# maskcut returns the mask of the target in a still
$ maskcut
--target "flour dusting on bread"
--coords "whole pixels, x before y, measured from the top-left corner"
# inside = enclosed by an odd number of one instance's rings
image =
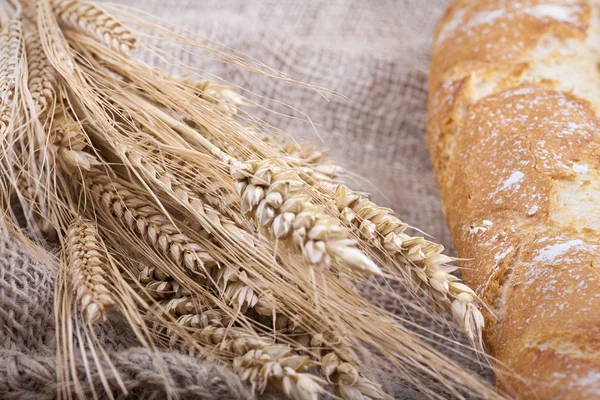
[[[492,312],[487,315],[486,341],[491,351],[511,372],[499,371],[498,386],[519,398],[562,399],[600,397],[600,320],[600,0],[455,0],[440,23],[431,66],[428,132],[428,143],[443,201],[444,211],[467,283],[490,305]]]

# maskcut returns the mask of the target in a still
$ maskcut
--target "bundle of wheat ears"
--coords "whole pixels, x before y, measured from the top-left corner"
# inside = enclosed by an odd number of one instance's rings
[[[181,36],[139,17],[140,12],[75,0],[10,0],[0,8],[1,180],[5,224],[20,234],[22,240],[54,257],[61,265],[55,292],[59,379],[65,383],[78,380],[73,364],[80,351],[90,353],[98,366],[109,358],[93,330],[110,316],[128,321],[143,346],[175,349],[231,367],[253,391],[277,390],[291,399],[315,399],[326,393],[348,400],[387,398],[372,372],[383,368],[394,378],[409,383],[433,398],[464,397],[500,398],[486,382],[440,353],[413,323],[370,303],[358,287],[371,286],[408,306],[451,313],[475,348],[481,348],[483,321],[480,304],[473,291],[452,274],[457,268],[441,246],[422,237],[409,235],[409,226],[362,194],[339,182],[341,170],[329,161],[325,152],[296,142],[244,111],[245,98],[228,88],[205,79],[202,71],[186,66],[149,42],[158,38],[199,58],[207,56],[293,84],[300,84],[235,51],[211,47],[194,38]],[[137,55],[149,51],[179,73],[175,74],[143,63]],[[63,385],[64,396],[83,396],[76,383]],[[408,290],[409,296],[393,293],[391,282],[401,282]],[[438,335],[437,342],[455,341]],[[114,369],[103,370],[103,375],[116,374]],[[97,397],[116,395],[108,390]],[[306,90],[321,90],[308,84]]]

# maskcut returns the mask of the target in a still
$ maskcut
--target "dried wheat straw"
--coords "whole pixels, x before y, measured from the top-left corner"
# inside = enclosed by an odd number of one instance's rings
[[[135,49],[136,39],[132,34],[130,29],[126,28],[122,23],[97,6],[91,3],[85,3],[78,0],[51,0],[51,5],[59,20],[64,25],[82,32],[89,35],[104,44],[113,49],[128,55]]]
[[[115,303],[108,288],[104,270],[106,261],[98,233],[92,222],[78,218],[73,221],[67,232],[66,250],[73,291],[83,316],[92,324],[105,319],[106,313]]]

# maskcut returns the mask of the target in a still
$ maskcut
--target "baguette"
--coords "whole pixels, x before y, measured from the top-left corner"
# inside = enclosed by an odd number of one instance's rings
[[[600,5],[598,1],[556,0],[536,1],[456,0],[451,5],[437,26],[430,73],[427,133],[432,162],[442,197],[446,219],[458,257],[466,259],[460,263],[464,279],[487,304],[485,339],[488,349],[498,362],[497,387],[510,395],[524,399],[600,399],[600,125],[598,119],[600,108]]]

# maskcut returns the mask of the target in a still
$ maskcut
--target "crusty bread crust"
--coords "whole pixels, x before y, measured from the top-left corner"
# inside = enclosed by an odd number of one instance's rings
[[[598,69],[600,33],[599,7],[596,1],[558,0],[535,1],[459,0],[454,2],[438,25],[431,66],[428,132],[428,142],[444,206],[444,211],[458,256],[468,259],[460,263],[465,280],[492,309],[487,315],[486,342],[495,357],[521,378],[505,372],[499,374],[497,381],[500,388],[520,398],[559,399],[600,399],[600,137],[600,74]]]

